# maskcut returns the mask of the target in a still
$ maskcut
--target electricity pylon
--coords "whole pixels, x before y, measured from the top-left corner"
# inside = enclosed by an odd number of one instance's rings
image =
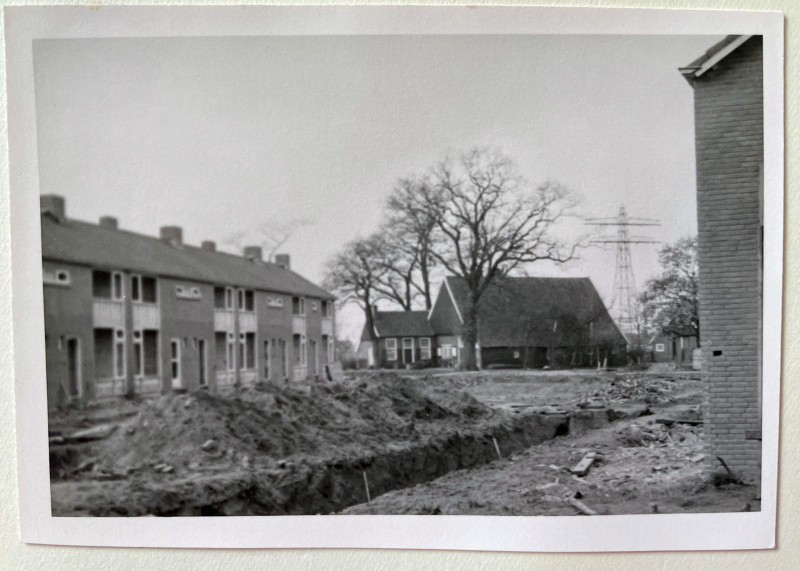
[[[624,205],[621,205],[616,217],[604,218],[590,218],[585,221],[586,225],[605,226],[613,226],[617,228],[616,237],[600,237],[590,242],[598,244],[616,244],[616,259],[613,295],[609,310],[621,331],[627,337],[632,334],[637,335],[641,334],[637,308],[637,290],[630,249],[631,244],[642,244],[659,243],[646,237],[636,236],[630,236],[628,228],[632,226],[660,226],[660,222],[655,219],[629,217]]]

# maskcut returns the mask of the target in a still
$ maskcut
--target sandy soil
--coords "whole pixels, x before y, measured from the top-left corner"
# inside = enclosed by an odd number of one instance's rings
[[[756,488],[726,483],[730,478],[712,478],[706,462],[698,459],[703,450],[702,425],[696,408],[702,400],[702,384],[695,372],[579,371],[496,371],[471,373],[431,372],[360,374],[340,383],[302,384],[285,387],[263,386],[228,395],[172,395],[145,402],[109,401],[84,410],[62,411],[51,416],[51,490],[55,515],[238,515],[284,513],[323,513],[344,508],[344,513],[489,514],[562,515],[578,513],[564,498],[575,496],[600,514],[664,512],[759,510]],[[568,471],[591,451],[599,456],[583,479]],[[85,440],[74,437],[86,428],[109,431],[106,437]],[[668,427],[655,421],[661,416],[695,419],[692,424],[676,423]],[[364,504],[363,476],[368,473],[373,491],[372,501]],[[566,432],[559,425],[571,416],[569,435],[551,439]],[[492,461],[497,446],[504,459]]]

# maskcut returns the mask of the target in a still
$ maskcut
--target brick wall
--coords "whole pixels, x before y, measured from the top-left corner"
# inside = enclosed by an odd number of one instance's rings
[[[717,455],[745,478],[756,479],[760,476],[761,445],[760,436],[760,313],[761,309],[760,262],[760,176],[763,155],[762,42],[756,35],[700,77],[689,80],[694,88],[699,245],[701,338],[708,391],[705,415],[711,465],[718,469]]]

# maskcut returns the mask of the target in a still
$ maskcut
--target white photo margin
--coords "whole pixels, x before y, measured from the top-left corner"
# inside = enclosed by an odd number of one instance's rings
[[[203,548],[371,548],[568,552],[766,549],[775,547],[781,356],[784,164],[784,19],[780,12],[522,7],[103,7],[5,7],[7,61],[13,309],[21,534],[24,542],[68,545]],[[589,517],[459,516],[288,516],[263,517],[91,518],[55,517],[51,515],[45,382],[29,382],[45,378],[44,338],[38,172],[32,41],[45,38],[297,35],[327,35],[458,34],[756,34],[764,36],[765,218],[763,321],[763,397],[761,512],[742,513],[637,515]]]

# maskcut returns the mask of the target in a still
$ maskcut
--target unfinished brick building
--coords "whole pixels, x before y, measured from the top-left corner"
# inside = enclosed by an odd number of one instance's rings
[[[718,457],[739,474],[752,479],[759,478],[761,461],[761,314],[763,155],[763,83],[762,38],[758,36],[728,36],[681,71],[694,90],[699,245],[701,342],[708,389],[705,428],[709,441],[710,461],[719,469]]]
[[[49,408],[106,397],[156,394],[179,390],[216,390],[263,381],[287,381],[318,377],[334,356],[333,296],[289,269],[289,256],[276,256],[276,264],[264,260],[259,247],[246,247],[242,256],[218,252],[213,242],[205,242],[199,247],[183,243],[181,227],[164,226],[158,239],[119,229],[116,218],[104,217],[96,224],[66,218],[64,199],[56,195],[41,196],[46,364]]]

